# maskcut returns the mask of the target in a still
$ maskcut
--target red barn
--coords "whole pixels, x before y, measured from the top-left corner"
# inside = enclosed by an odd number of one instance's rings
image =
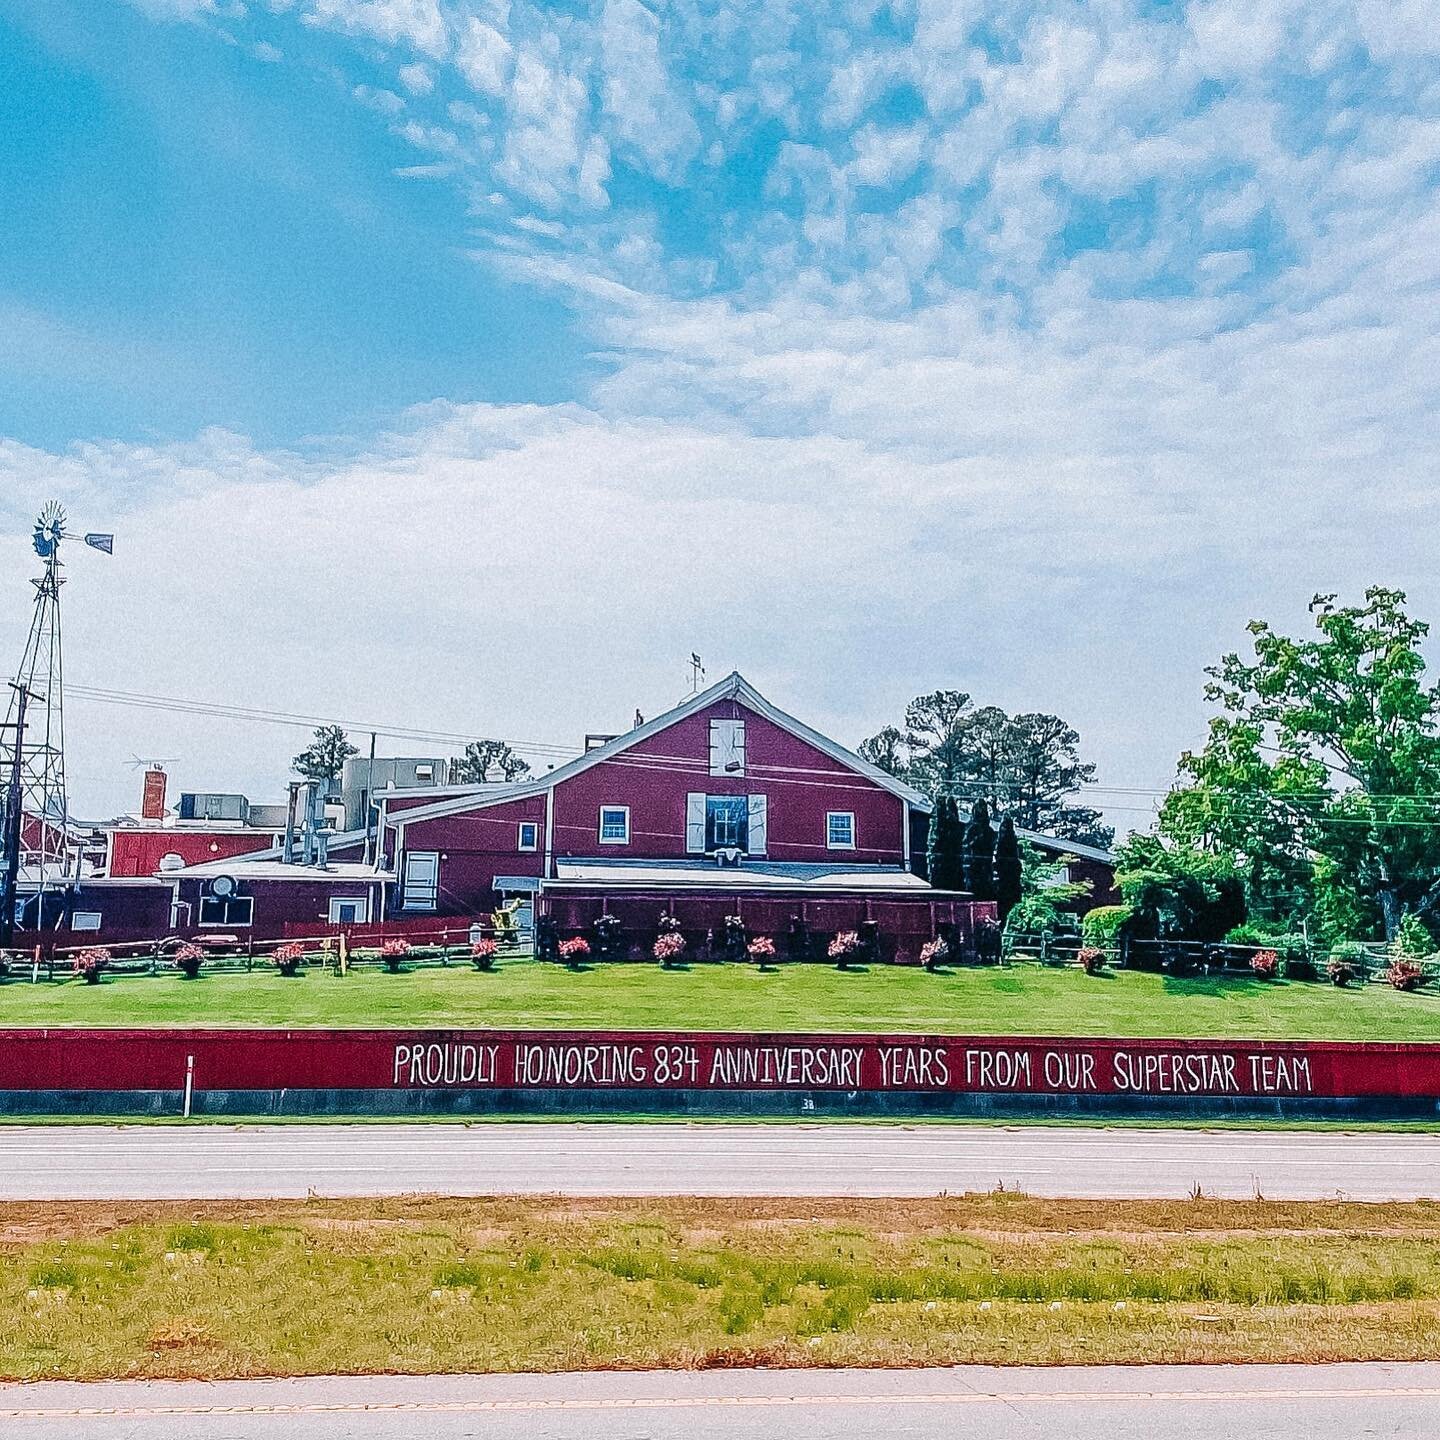
[[[912,868],[912,813],[929,813],[928,798],[772,705],[737,673],[670,711],[540,777],[512,784],[472,787],[443,796],[399,792],[383,797],[384,852],[400,879],[390,913],[447,915],[483,912],[506,896],[531,894],[562,929],[582,929],[607,910],[638,929],[651,928],[662,909],[696,929],[713,929],[728,914],[742,914],[750,930],[777,931],[798,917],[814,929],[852,929],[869,919],[913,950],[941,924],[957,924],[967,934],[984,908],[962,895],[933,891]]]

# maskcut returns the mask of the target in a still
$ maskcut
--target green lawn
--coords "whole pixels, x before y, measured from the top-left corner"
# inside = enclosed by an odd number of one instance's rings
[[[1177,980],[1137,971],[1093,979],[1074,969],[1051,969],[1029,964],[999,969],[965,969],[934,975],[906,967],[844,972],[821,966],[789,967],[765,975],[750,967],[715,966],[665,972],[654,966],[621,965],[574,972],[517,958],[487,974],[456,966],[391,975],[378,968],[354,971],[344,978],[314,970],[290,981],[267,971],[210,974],[190,983],[176,975],[108,977],[97,987],[71,981],[33,984],[16,978],[0,985],[0,1026],[144,1026],[148,1025],[563,1028],[773,1031],[885,1031],[937,1033],[1336,1039],[1440,1041],[1440,995],[1397,993],[1380,985],[1342,991],[1323,984],[1269,984],[1248,979]]]

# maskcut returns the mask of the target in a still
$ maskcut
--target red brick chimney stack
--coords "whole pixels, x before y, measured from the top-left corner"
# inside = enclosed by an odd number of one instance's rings
[[[166,805],[167,776],[162,768],[153,766],[145,771],[141,813],[141,818],[146,821],[164,821]]]

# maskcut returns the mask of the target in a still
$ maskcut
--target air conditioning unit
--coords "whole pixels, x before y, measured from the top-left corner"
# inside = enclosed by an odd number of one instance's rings
[[[728,846],[730,847],[717,847],[714,853],[717,864],[720,868],[739,865],[744,852],[738,847]]]

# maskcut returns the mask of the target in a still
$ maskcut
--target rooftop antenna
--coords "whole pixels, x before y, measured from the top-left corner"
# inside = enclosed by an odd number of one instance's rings
[[[692,652],[690,658],[691,682],[691,695],[699,694],[704,681],[706,672],[698,653]]]
[[[35,521],[32,542],[43,572],[31,581],[36,591],[32,620],[19,667],[11,681],[6,720],[0,728],[0,775],[6,779],[4,823],[0,830],[0,950],[13,944],[23,857],[27,890],[34,883],[37,927],[44,922],[45,891],[61,886],[67,877],[69,854],[69,822],[65,772],[63,665],[60,596],[64,579],[59,549],[68,535],[64,508],[52,500]],[[106,554],[113,553],[113,535],[85,534],[85,544]]]

